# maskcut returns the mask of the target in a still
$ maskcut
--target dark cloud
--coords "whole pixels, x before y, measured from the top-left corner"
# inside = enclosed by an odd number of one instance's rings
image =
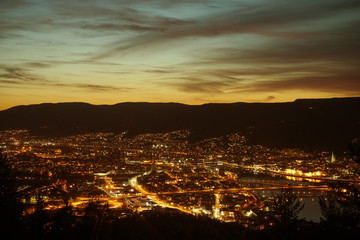
[[[18,83],[22,82],[26,83],[37,82],[47,82],[46,80],[38,76],[31,74],[27,69],[16,67],[0,67],[0,79],[3,81],[14,81],[14,83]]]
[[[182,79],[177,79],[177,81],[168,83],[166,85],[174,87],[178,90],[182,92],[191,93],[206,93],[204,94],[224,93],[224,90],[232,86],[233,82],[229,81],[213,81],[205,80],[197,78],[184,78]]]
[[[78,88],[81,89],[89,91],[99,92],[110,91],[123,91],[121,92],[132,90],[132,88],[121,88],[112,86],[95,84],[89,84],[75,83],[73,84],[57,84],[57,86],[70,87]]]
[[[93,32],[97,31],[98,36],[100,31],[122,31],[126,30],[139,31],[160,31],[165,27],[182,23],[182,20],[149,15],[131,8],[125,6],[121,6],[115,9],[110,7],[105,7],[99,3],[93,2],[87,4],[82,1],[52,1],[44,4],[44,9],[47,8],[53,14],[29,14],[32,10],[36,10],[36,6],[34,9],[28,8],[22,4],[3,4],[5,9],[19,12],[28,12],[20,17],[14,18],[10,18],[0,11],[0,32],[7,31],[14,31],[18,30],[36,32],[48,30],[52,31],[62,29],[78,29],[87,30]],[[34,4],[29,5],[34,7]]]
[[[0,83],[4,84],[8,84],[12,85],[17,84],[23,84],[23,82],[15,80],[10,81],[12,80],[2,80],[0,77]]]
[[[151,26],[146,26],[131,24],[116,24],[108,23],[105,23],[101,24],[88,24],[80,26],[81,28],[93,31],[93,30],[108,31],[122,31],[126,30],[141,31],[156,31],[160,30],[159,28]]]
[[[172,82],[160,82],[183,92],[188,92],[209,94],[218,93],[260,93],[296,91],[313,91],[320,92],[350,94],[352,95],[360,93],[360,72],[358,68],[352,67],[334,66],[311,66],[311,62],[309,65],[280,65],[276,67],[251,68],[247,69],[231,70],[225,69],[201,70],[194,72],[182,73],[189,76],[187,77],[176,79]],[[258,79],[256,81],[250,80],[254,78]],[[269,98],[265,101],[273,100]]]
[[[176,82],[168,83],[168,85],[173,87],[182,92],[212,94],[216,93],[220,94],[227,93],[261,93],[295,91],[311,91],[329,93],[335,94],[338,93],[355,95],[360,93],[360,73],[353,74],[339,73],[333,73],[335,74],[313,76],[291,77],[291,75],[286,78],[274,80],[267,80],[252,82],[231,81],[221,80],[205,81],[207,80],[193,78],[189,80],[177,80]],[[268,101],[273,100],[275,97],[270,96],[264,100]]]
[[[28,7],[32,5],[32,3],[28,1],[24,0],[1,0],[0,3],[0,13],[9,11],[11,9],[16,9]]]
[[[91,31],[107,31],[107,32],[128,30],[135,31],[155,31],[153,32],[163,31],[174,26],[193,23],[193,21],[177,19],[173,18],[154,15],[146,12],[137,10],[128,6],[135,3],[135,1],[128,4],[122,2],[114,8],[108,7],[98,4],[90,4],[85,7],[83,2],[73,2],[70,4],[66,2],[59,1],[54,4],[54,10],[58,17],[61,16],[72,19],[71,21],[57,20],[58,21],[51,20],[51,26],[55,25],[69,27]]]
[[[60,83],[55,81],[51,81],[37,75],[31,74],[30,71],[24,68],[12,67],[0,66],[0,83],[6,86],[17,85],[30,86],[28,85],[37,86],[60,87],[66,87],[82,89],[84,90],[97,92],[112,91],[126,91],[133,90],[130,88],[121,88],[113,86],[96,84],[72,83]],[[35,62],[29,65],[39,65]]]
[[[58,60],[38,61],[38,62],[27,60],[29,59],[22,59],[20,60],[24,62],[21,66],[32,68],[45,68],[54,67],[60,65],[73,65],[77,64],[88,65],[95,65],[100,66],[104,65],[109,66],[122,66],[123,64],[116,63],[110,62],[98,61],[79,59],[81,60],[72,60],[64,61]]]
[[[100,73],[110,74],[121,75],[128,74],[132,74],[135,72],[125,71],[93,71],[91,72]]]
[[[213,0],[180,0],[182,1],[176,0],[121,0],[123,1],[112,0],[112,3],[120,5],[124,5],[143,4],[147,4],[152,5],[156,7],[160,7],[165,9],[173,7],[176,7],[180,5],[188,4],[196,5],[198,4],[205,5],[213,2]]]
[[[172,70],[167,70],[157,69],[153,69],[151,70],[146,70],[143,72],[158,74],[172,74],[176,71]]]
[[[51,67],[51,64],[44,63],[40,62],[29,62],[25,64],[26,66],[34,68],[46,68]]]
[[[252,83],[246,86],[242,86],[238,88],[238,92],[281,92],[285,90],[316,91],[320,92],[337,93],[345,93],[360,94],[360,74],[353,75],[344,73],[345,74],[341,74],[340,73],[327,76],[311,76],[305,77],[291,78],[287,80],[265,81],[260,82]]]
[[[208,56],[214,64],[223,63],[256,63],[260,64],[265,63],[278,63],[282,64],[287,63],[317,62],[321,61],[334,62],[344,61],[349,62],[358,61],[360,60],[358,52],[360,51],[360,37],[354,36],[348,36],[350,33],[340,32],[337,36],[320,38],[309,41],[304,40],[290,41],[285,40],[281,41],[271,41],[265,46],[260,47],[256,49],[243,49],[239,48],[223,49],[214,50],[212,54]]]
[[[322,37],[308,41],[303,39],[293,40],[283,40],[269,41],[267,45],[251,49],[244,49],[240,47],[225,48],[213,49],[199,58],[207,60],[189,63],[185,66],[201,66],[205,70],[199,71],[199,75],[216,78],[220,81],[225,80],[230,78],[239,80],[231,83],[231,86],[227,86],[227,90],[234,92],[282,92],[291,90],[316,91],[334,93],[338,92],[345,93],[356,94],[360,93],[360,71],[358,70],[360,65],[360,43],[359,32],[355,30],[360,23],[356,21],[347,23],[343,28],[338,27],[329,30],[329,37]],[[255,77],[257,81],[252,81],[245,85],[240,79],[250,79],[247,77]],[[218,65],[223,66],[227,66],[227,69],[216,69]]]
[[[143,36],[130,39],[125,45],[123,40],[120,42],[115,42],[108,48],[110,49],[98,54],[95,58],[102,58],[115,55],[126,50],[133,49],[148,45],[159,44],[163,42],[186,37],[211,37],[232,34],[243,34],[248,33],[261,35],[267,37],[271,37],[291,39],[303,39],[324,37],[330,37],[327,33],[315,31],[304,31],[293,29],[295,24],[306,21],[322,19],[324,17],[336,15],[340,13],[353,13],[359,11],[360,1],[340,1],[336,0],[320,1],[297,1],[296,3],[287,1],[279,0],[266,5],[264,3],[256,5],[252,5],[246,6],[240,5],[232,10],[218,14],[212,15],[199,19],[191,24],[179,24],[163,31],[157,31],[145,34]],[[157,25],[153,22],[152,26],[157,29]]]

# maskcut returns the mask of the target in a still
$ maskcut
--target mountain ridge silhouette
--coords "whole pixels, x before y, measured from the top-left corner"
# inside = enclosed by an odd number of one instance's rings
[[[93,132],[120,132],[127,131],[130,136],[142,133],[168,132],[178,130],[187,129],[191,131],[190,141],[197,141],[208,138],[221,136],[236,132],[240,132],[247,137],[249,144],[259,144],[267,146],[281,148],[294,147],[306,150],[333,150],[344,151],[348,143],[356,138],[360,140],[360,97],[352,98],[310,99],[298,99],[292,102],[276,103],[209,103],[201,105],[189,105],[178,103],[163,103],[129,102],[119,103],[112,105],[95,105],[81,102],[51,103],[46,103],[31,105],[21,105],[0,111],[0,130],[27,129],[33,134],[41,136],[61,136]]]

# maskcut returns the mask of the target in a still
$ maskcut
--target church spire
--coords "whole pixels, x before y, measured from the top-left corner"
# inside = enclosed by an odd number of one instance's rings
[[[332,152],[331,161],[331,163],[335,163],[336,162],[336,158],[335,157],[334,152]]]

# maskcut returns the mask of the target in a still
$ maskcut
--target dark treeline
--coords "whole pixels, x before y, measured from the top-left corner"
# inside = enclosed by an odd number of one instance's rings
[[[33,214],[22,217],[18,224],[8,232],[13,239],[128,239],[241,239],[337,239],[341,238],[352,239],[358,239],[360,232],[358,228],[349,228],[340,222],[329,225],[327,221],[320,223],[315,223],[298,220],[284,224],[277,224],[276,226],[262,230],[257,230],[250,227],[245,227],[238,223],[225,223],[204,217],[197,217],[176,212],[166,211],[152,211],[130,214],[125,217],[119,218],[113,216],[110,211],[102,206],[100,211],[97,211],[95,215],[90,214],[93,210],[85,209],[85,215],[81,217],[73,216],[70,209],[61,209],[51,212],[42,210]],[[90,201],[89,206],[95,203]]]

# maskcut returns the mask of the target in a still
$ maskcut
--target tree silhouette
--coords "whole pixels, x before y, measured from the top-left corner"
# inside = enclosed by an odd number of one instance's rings
[[[348,153],[353,160],[357,163],[360,164],[360,144],[359,140],[355,139],[349,143],[348,146]]]
[[[14,184],[15,180],[14,172],[12,170],[9,166],[8,162],[8,158],[0,152],[0,207],[1,211],[0,222],[0,227],[1,233],[10,236],[18,235],[22,231],[18,231],[22,228],[22,216],[23,206],[21,202],[16,198],[17,194],[16,188]]]
[[[334,183],[328,183],[332,190],[328,192],[326,198],[319,198],[319,204],[321,209],[322,215],[321,221],[325,226],[326,228],[330,229],[337,228],[335,229],[350,230],[355,229],[359,226],[360,222],[360,193],[359,189],[355,186],[351,184],[344,182],[338,182]]]
[[[87,233],[92,235],[89,235],[90,239],[98,239],[103,227],[106,223],[112,222],[114,218],[112,211],[109,208],[109,204],[107,203],[103,204],[102,205],[100,201],[96,201],[93,200],[89,201],[87,206],[85,209],[85,213],[83,219],[82,225],[83,229],[87,229],[90,231]]]
[[[297,196],[291,187],[285,187],[287,188],[283,188],[281,192],[280,192],[275,200],[274,205],[274,212],[275,214],[280,216],[279,218],[281,226],[282,225],[290,225],[295,223],[298,219],[299,213],[304,209],[305,203],[301,204]]]
[[[51,239],[64,239],[68,238],[72,235],[75,224],[75,218],[72,207],[69,203],[67,198],[64,199],[65,206],[56,211],[52,218],[52,226],[53,228],[51,232]]]
[[[27,226],[29,229],[31,235],[36,239],[43,239],[47,233],[49,229],[50,225],[50,218],[49,214],[45,211],[44,206],[44,200],[40,192],[36,192],[36,201],[35,212],[27,218]]]

